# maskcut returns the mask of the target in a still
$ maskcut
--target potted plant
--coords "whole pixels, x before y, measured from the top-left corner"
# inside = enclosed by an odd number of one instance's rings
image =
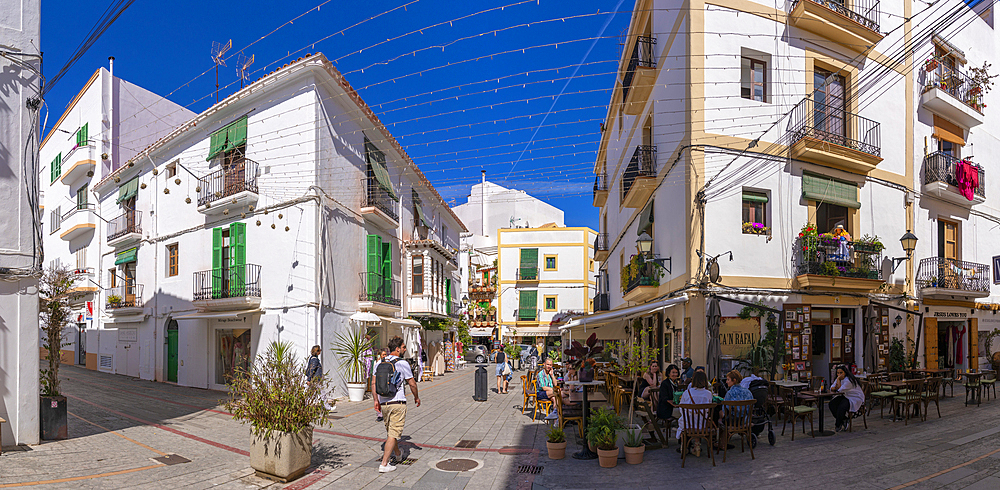
[[[925,60],[924,67],[925,71],[930,72],[937,68],[939,63],[937,59],[932,57]]]
[[[547,440],[546,444],[548,452],[549,459],[555,460],[564,459],[566,450],[567,443],[563,429],[557,425],[553,425],[547,432]]]
[[[643,460],[645,445],[643,441],[641,429],[626,429],[625,434],[624,447],[625,459],[628,464],[640,464]]]
[[[905,349],[902,341],[894,338],[891,342],[889,347],[888,362],[888,368],[889,372],[901,372],[904,370],[906,361],[905,356]]]
[[[69,325],[71,314],[68,301],[69,292],[74,286],[75,279],[69,269],[58,267],[51,267],[43,273],[38,286],[39,294],[40,322],[43,334],[42,343],[47,359],[47,367],[41,370],[40,391],[40,419],[41,439],[46,440],[66,439],[68,435],[67,405],[66,397],[61,395],[60,390],[59,369],[61,361],[61,351],[65,341],[65,329]]]
[[[263,476],[286,482],[300,477],[310,465],[312,448],[313,424],[323,425],[330,412],[322,397],[329,379],[324,374],[312,379],[306,379],[304,362],[297,360],[291,342],[271,342],[264,354],[259,356],[248,368],[238,368],[229,381],[229,397],[224,406],[242,424],[249,423],[251,435],[250,462],[253,469]]]
[[[585,346],[576,341],[572,341],[571,348],[567,349],[563,352],[567,358],[577,358],[569,362],[578,370],[580,382],[586,382],[593,381],[594,373],[594,358],[604,350],[603,346],[597,346],[597,337],[595,331],[587,340]]]
[[[331,350],[334,354],[346,382],[350,401],[358,402],[363,400],[367,384],[366,374],[368,366],[365,366],[366,353],[369,353],[372,347],[372,340],[366,336],[363,329],[358,328],[338,333],[333,342]]]
[[[609,426],[604,426],[598,428],[594,437],[594,441],[597,448],[597,452],[600,466],[604,468],[611,468],[617,465],[619,451],[615,441],[615,432]]]
[[[935,287],[934,288],[938,287],[938,280],[937,276],[932,276],[930,279],[931,287]]]
[[[121,296],[115,295],[113,294],[108,296],[107,301],[109,306],[114,307],[118,307],[120,304],[122,299]]]

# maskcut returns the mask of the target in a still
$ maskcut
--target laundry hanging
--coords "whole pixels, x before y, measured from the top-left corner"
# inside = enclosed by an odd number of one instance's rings
[[[956,163],[955,170],[959,193],[971,201],[975,198],[975,190],[979,185],[979,168],[966,160],[962,160]]]

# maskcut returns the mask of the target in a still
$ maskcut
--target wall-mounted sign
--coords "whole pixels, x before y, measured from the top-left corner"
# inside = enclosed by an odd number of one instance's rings
[[[138,342],[137,329],[133,328],[120,328],[117,330],[118,334],[118,342]]]
[[[932,315],[936,318],[968,318],[968,312],[958,312],[938,311],[934,311]]]
[[[1000,256],[993,256],[993,267],[994,275],[993,279],[995,284],[1000,284]]]
[[[723,317],[721,320],[719,334],[721,355],[728,355],[738,358],[742,358],[761,337],[760,317],[754,317],[743,319],[736,317]]]

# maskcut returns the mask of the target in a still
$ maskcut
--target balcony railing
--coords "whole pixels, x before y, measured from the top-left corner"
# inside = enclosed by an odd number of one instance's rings
[[[538,267],[528,267],[522,266],[517,269],[516,274],[517,275],[516,280],[521,281],[534,281],[538,280]]]
[[[600,174],[596,175],[593,187],[593,191],[595,195],[599,192],[606,192],[608,189],[607,175],[605,171]]]
[[[142,213],[135,211],[127,211],[127,212],[115,218],[108,222],[107,241],[111,241],[131,233],[141,233],[141,219]]]
[[[594,246],[595,252],[605,252],[609,250],[609,238],[608,233],[598,233],[595,239]]]
[[[448,316],[454,318],[460,318],[461,314],[462,307],[460,302],[450,301],[450,306],[447,312]]]
[[[990,293],[990,269],[989,265],[938,257],[924,258],[920,261],[915,282],[918,289],[937,288],[983,293]]]
[[[641,67],[648,68],[655,68],[656,64],[654,56],[654,46],[657,42],[655,37],[638,36],[635,43],[630,57],[628,66],[622,80],[623,90],[623,94],[622,101],[627,100],[637,69]]]
[[[816,101],[811,98],[802,101],[792,110],[788,130],[792,137],[791,143],[795,143],[804,138],[810,138],[845,147],[875,156],[880,158],[880,126],[877,122],[846,111],[843,106]]]
[[[365,302],[376,302],[394,306],[401,306],[400,289],[400,281],[393,278],[387,278],[378,273],[372,272],[363,272],[359,274],[362,282],[362,288],[359,296],[359,300]]]
[[[594,298],[594,312],[606,311],[610,311],[610,302],[608,293],[598,293]]]
[[[386,192],[379,186],[375,179],[370,179],[366,185],[366,193],[362,196],[361,208],[373,207],[383,212],[394,221],[398,222],[399,218],[396,209],[396,201]]]
[[[195,301],[231,298],[252,297],[261,297],[260,280],[261,265],[244,264],[242,265],[195,272],[193,276],[193,296]]]
[[[112,309],[136,307],[141,305],[143,289],[143,284],[129,284],[131,285],[113,287],[109,289],[106,298],[106,309],[112,310]]]
[[[656,146],[650,145],[639,145],[636,149],[624,173],[622,183],[622,198],[624,199],[635,182],[638,177],[656,177],[655,160]]]
[[[248,159],[244,159],[233,163],[226,168],[222,168],[199,179],[198,206],[202,206],[227,197],[246,191],[258,193],[257,179],[258,163]]]
[[[516,321],[538,321],[538,308],[520,308],[515,311],[515,315]]]
[[[935,152],[924,157],[924,184],[936,182],[944,182],[950,185],[958,187],[959,184],[956,173],[956,164],[963,160],[940,152]],[[973,190],[974,194],[985,198],[985,171],[982,166],[972,164],[978,171],[978,185]]]
[[[77,204],[73,206],[68,210],[61,215],[61,221],[65,221],[72,215],[78,211],[83,210],[95,210],[95,205],[91,203],[84,203],[82,204]]]
[[[795,259],[796,275],[802,275],[807,274],[867,279],[882,280],[882,245],[867,242],[843,241],[832,237],[812,236],[796,238]]]
[[[794,9],[797,4],[801,1],[808,1],[824,6],[873,31],[879,32],[880,1],[876,0],[792,0],[791,9]]]
[[[951,95],[966,105],[982,114],[984,105],[983,100],[983,87],[979,84],[974,82],[973,78],[955,68],[947,66],[940,58],[933,57],[924,66],[926,73],[924,80],[924,89],[937,88]]]
[[[646,262],[639,265],[635,274],[628,274],[628,277],[623,277],[622,286],[623,295],[640,286],[659,286],[659,280],[660,272],[657,265],[652,262]],[[635,264],[629,267],[636,267]]]
[[[494,326],[497,322],[495,311],[494,313],[484,313],[474,314],[469,317],[469,325],[475,327],[481,327]]]

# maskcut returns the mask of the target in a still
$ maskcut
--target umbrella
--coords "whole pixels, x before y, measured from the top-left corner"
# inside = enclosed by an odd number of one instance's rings
[[[709,304],[707,316],[707,334],[708,338],[707,347],[707,373],[710,380],[715,379],[719,377],[719,365],[721,354],[721,350],[719,340],[719,335],[721,319],[721,313],[718,298],[713,298]]]
[[[875,372],[877,369],[877,358],[875,334],[877,328],[878,317],[873,306],[868,305],[865,310],[865,322],[867,331],[865,336],[864,353],[863,361],[865,370],[869,372]]]

